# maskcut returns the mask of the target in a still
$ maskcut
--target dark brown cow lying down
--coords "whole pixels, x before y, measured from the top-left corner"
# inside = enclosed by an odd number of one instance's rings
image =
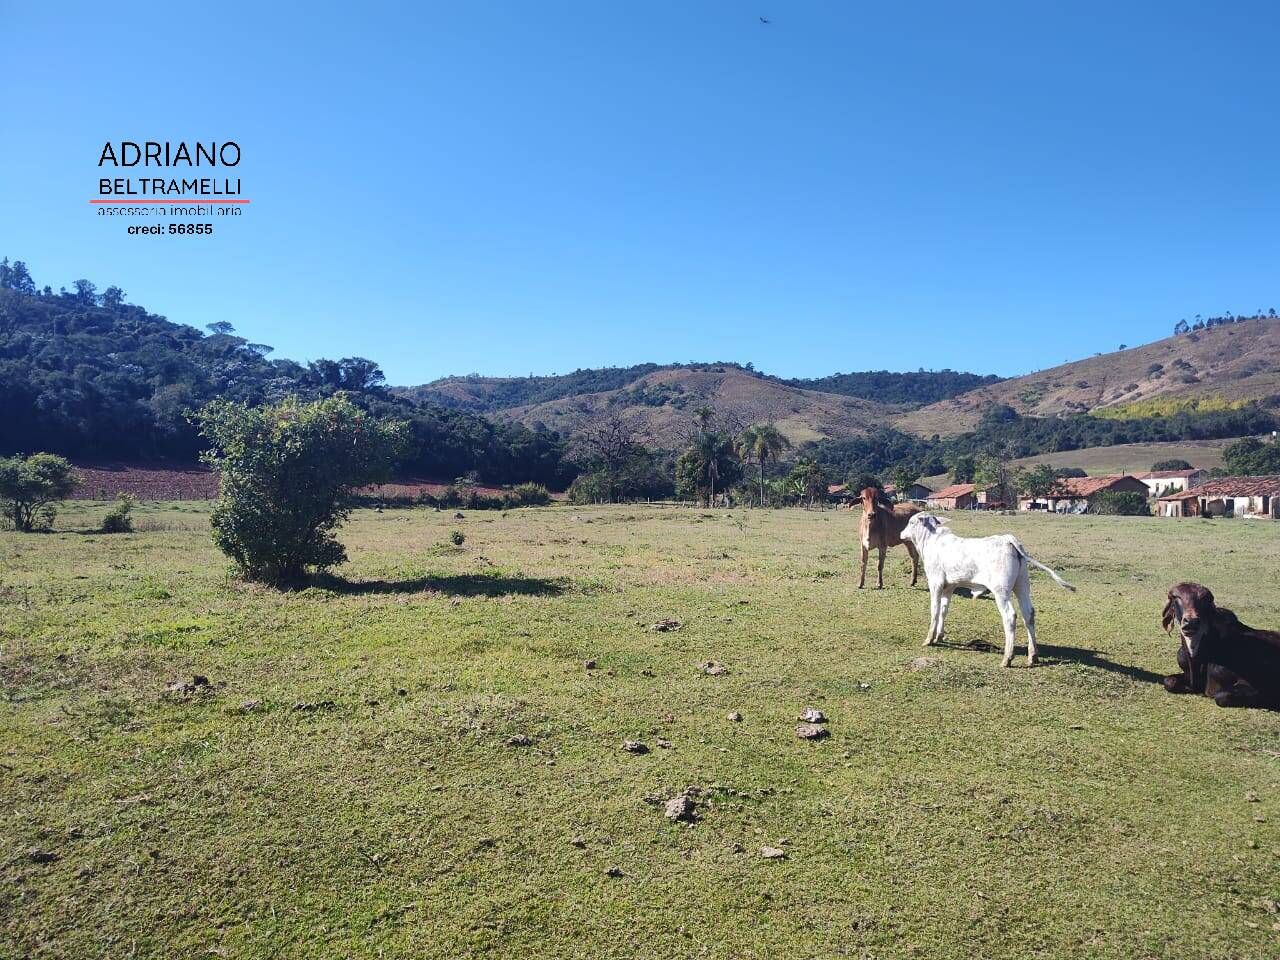
[[[1164,686],[1171,693],[1198,693],[1212,698],[1222,707],[1257,707],[1280,709],[1280,633],[1252,628],[1242,624],[1231,610],[1216,607],[1212,593],[1199,583],[1180,583],[1171,588],[1163,615],[1163,625],[1167,632],[1173,633],[1175,626],[1181,642],[1176,659],[1182,672],[1165,678]]]

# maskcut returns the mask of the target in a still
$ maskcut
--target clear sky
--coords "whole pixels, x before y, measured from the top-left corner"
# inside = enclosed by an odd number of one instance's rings
[[[606,0],[453,3],[381,4],[4,4],[0,80],[8,106],[0,133],[0,254],[26,260],[38,284],[115,283],[151,310],[198,327],[218,319],[298,360],[362,354],[381,363],[392,383],[419,383],[449,373],[530,374],[649,361],[738,360],[787,377],[866,369],[946,368],[1013,374],[1166,335],[1179,317],[1280,306],[1280,69],[1280,6],[1273,2],[913,3]],[[135,238],[91,208],[104,141],[237,140],[246,214],[209,237]]]

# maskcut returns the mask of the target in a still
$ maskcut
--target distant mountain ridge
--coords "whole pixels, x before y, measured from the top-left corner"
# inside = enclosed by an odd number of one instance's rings
[[[1002,381],[998,376],[957,372],[952,370],[903,372],[877,371],[839,373],[819,378],[782,378],[755,370],[752,364],[722,361],[705,363],[671,364],[646,363],[625,367],[579,369],[567,374],[520,377],[486,377],[478,374],[445,377],[420,386],[395,388],[396,394],[420,402],[430,402],[483,413],[533,405],[556,400],[621,389],[651,374],[667,371],[707,372],[731,368],[743,374],[799,389],[887,403],[921,406]]]
[[[1120,419],[1240,407],[1256,403],[1280,407],[1280,318],[1259,316],[1219,322],[1143,345],[1090,357],[1011,379],[948,370],[893,373],[885,371],[841,373],[819,378],[779,378],[739,363],[648,364],[525,378],[451,377],[393,392],[408,399],[453,407],[508,422],[571,434],[593,418],[618,412],[631,420],[657,444],[676,443],[688,425],[693,409],[704,404],[741,423],[772,421],[795,443],[856,437],[886,425],[919,437],[950,436],[974,430],[986,410],[1004,405],[1030,418],[1086,414]]]
[[[671,447],[678,445],[696,408],[705,404],[743,425],[763,421],[774,422],[793,444],[862,434],[907,410],[999,382],[1000,378],[952,371],[897,373],[885,371],[839,374],[817,379],[783,379],[755,370],[751,364],[720,363],[660,364],[648,363],[622,368],[582,369],[563,375],[519,377],[449,377],[416,387],[394,389],[394,394],[414,402],[443,405],[530,427],[571,434],[596,417],[619,413],[656,444]]]

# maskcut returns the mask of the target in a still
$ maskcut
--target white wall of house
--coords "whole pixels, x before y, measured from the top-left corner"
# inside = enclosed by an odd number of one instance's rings
[[[1182,492],[1201,483],[1205,475],[1205,471],[1198,471],[1187,477],[1152,478],[1139,478],[1147,486],[1151,496],[1158,496],[1167,495],[1172,492]]]

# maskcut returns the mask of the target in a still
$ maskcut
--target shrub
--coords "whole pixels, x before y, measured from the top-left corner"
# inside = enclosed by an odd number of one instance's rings
[[[464,543],[466,538],[464,533],[458,530],[454,530],[450,534],[449,538],[451,543],[456,546],[462,546]]]
[[[1119,491],[1109,490],[1098,493],[1090,502],[1089,513],[1104,515],[1150,516],[1150,509],[1145,494],[1133,491]]]
[[[310,570],[322,571],[346,561],[346,553],[331,533],[350,514],[356,488],[385,480],[407,434],[405,423],[378,419],[359,409],[342,393],[306,404],[293,396],[278,404],[255,407],[220,399],[205,406],[194,418],[214,447],[203,458],[220,471],[219,496],[212,515],[213,540],[232,559],[247,579],[279,585],[300,582]]]
[[[56,515],[55,502],[66,499],[75,488],[77,480],[70,462],[59,456],[47,453],[37,453],[25,458],[20,456],[0,459],[0,515],[7,526],[22,532],[50,528]]]
[[[552,501],[550,493],[544,485],[533,483],[524,483],[514,486],[502,499],[504,508],[527,506],[542,506],[549,505]]]
[[[1193,469],[1192,465],[1186,460],[1177,458],[1158,461],[1152,465],[1152,471],[1185,470]]]
[[[604,470],[595,472],[579,474],[570,485],[568,492],[570,500],[575,504],[592,504],[609,502],[611,494],[611,484],[609,476]]]
[[[131,512],[136,502],[132,496],[126,493],[120,493],[117,498],[115,506],[105,515],[101,529],[102,533],[109,534],[133,532]]]

